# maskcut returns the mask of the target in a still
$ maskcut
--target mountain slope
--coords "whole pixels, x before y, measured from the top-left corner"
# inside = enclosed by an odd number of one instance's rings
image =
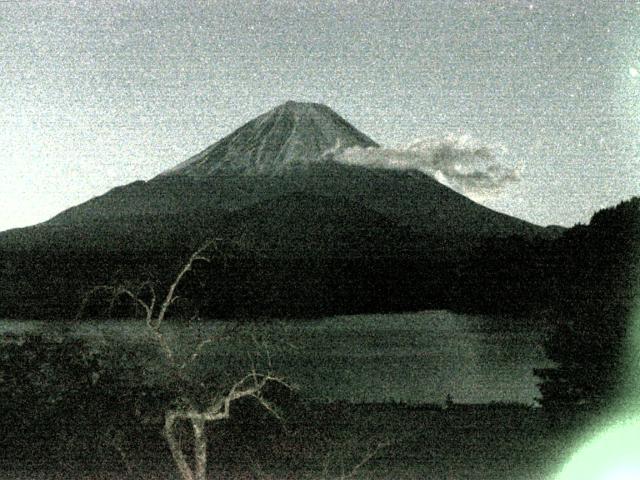
[[[326,106],[318,104],[293,102],[289,101],[254,119],[242,127],[186,161],[161,174],[161,176],[186,176],[199,177],[217,174],[277,174],[293,166],[321,160],[326,153],[334,148],[343,148],[356,146],[367,147],[376,147],[376,143]]]
[[[400,251],[414,250],[419,241],[410,228],[345,197],[331,197],[305,192],[293,192],[257,202],[232,211],[211,208],[205,211],[201,209],[161,214],[145,214],[122,216],[115,221],[111,218],[91,217],[70,224],[50,223],[0,233],[1,244],[7,249],[34,249],[45,252],[50,250],[119,251],[143,252],[147,249],[194,249],[209,238],[214,237],[236,241],[241,239],[268,255],[283,256],[352,257],[374,255],[395,255]]]
[[[102,196],[61,213],[45,224],[70,226],[81,223],[114,222],[133,216],[161,216],[181,214],[206,217],[218,211],[235,211],[266,200],[297,193],[339,198],[343,197],[423,233],[454,241],[467,241],[494,236],[524,235],[529,236],[548,236],[544,228],[488,209],[455,192],[424,173],[413,171],[394,171],[346,165],[326,160],[314,164],[288,170],[279,175],[217,175],[208,177],[160,176],[148,182],[137,182],[113,190]]]

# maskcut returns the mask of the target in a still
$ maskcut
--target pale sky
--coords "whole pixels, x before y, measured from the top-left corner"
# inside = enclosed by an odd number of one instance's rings
[[[42,222],[62,210],[134,180],[150,178],[208,146],[252,118],[289,99],[325,103],[384,147],[395,148],[422,139],[464,134],[480,144],[500,145],[502,161],[517,167],[522,180],[512,183],[498,196],[482,200],[492,208],[542,225],[587,222],[594,211],[640,193],[640,2],[616,0],[500,1],[255,1],[24,1],[0,1],[0,178],[0,230]]]

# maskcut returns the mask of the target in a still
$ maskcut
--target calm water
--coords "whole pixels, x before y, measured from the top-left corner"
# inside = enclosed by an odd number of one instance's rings
[[[263,324],[235,330],[216,322],[199,323],[194,325],[166,325],[164,331],[170,341],[187,356],[200,341],[213,335],[221,335],[222,339],[203,348],[198,363],[212,370],[220,366],[223,358],[246,370],[252,363],[263,369],[266,365],[299,386],[301,394],[308,398],[328,400],[379,401],[397,400],[411,403],[442,402],[448,393],[461,402],[514,401],[530,403],[539,395],[532,369],[549,365],[541,345],[543,334],[540,330],[526,325],[485,317],[453,314],[445,311],[429,311],[420,313],[347,316],[322,319]],[[0,333],[42,330],[52,335],[68,335],[84,337],[106,349],[122,344],[154,344],[143,321],[112,321],[54,324],[30,321],[0,321]]]

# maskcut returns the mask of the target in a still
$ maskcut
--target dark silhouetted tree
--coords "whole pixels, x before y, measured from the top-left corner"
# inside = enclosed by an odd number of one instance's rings
[[[633,198],[614,207],[597,212],[588,226],[579,225],[569,230],[557,241],[555,256],[564,259],[558,282],[560,289],[554,309],[559,322],[545,344],[547,356],[557,364],[556,368],[538,369],[534,372],[540,379],[541,404],[549,408],[558,407],[582,408],[597,411],[609,406],[619,392],[624,371],[625,350],[632,319],[635,290],[639,284],[640,262],[640,198]]]

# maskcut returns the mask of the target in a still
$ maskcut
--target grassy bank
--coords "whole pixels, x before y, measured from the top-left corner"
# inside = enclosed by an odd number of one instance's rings
[[[210,478],[245,479],[329,479],[348,478],[371,479],[511,479],[516,480],[548,478],[566,454],[564,443],[565,432],[557,428],[553,419],[539,409],[520,406],[465,406],[444,410],[428,406],[408,406],[400,404],[314,404],[293,402],[285,407],[283,422],[263,414],[254,405],[242,404],[235,407],[231,420],[209,427],[210,457]],[[135,425],[104,412],[99,420],[90,423],[80,415],[62,420],[55,430],[31,439],[15,430],[3,438],[2,478],[133,479],[177,479],[158,422]],[[189,434],[185,431],[185,447],[189,442]]]

